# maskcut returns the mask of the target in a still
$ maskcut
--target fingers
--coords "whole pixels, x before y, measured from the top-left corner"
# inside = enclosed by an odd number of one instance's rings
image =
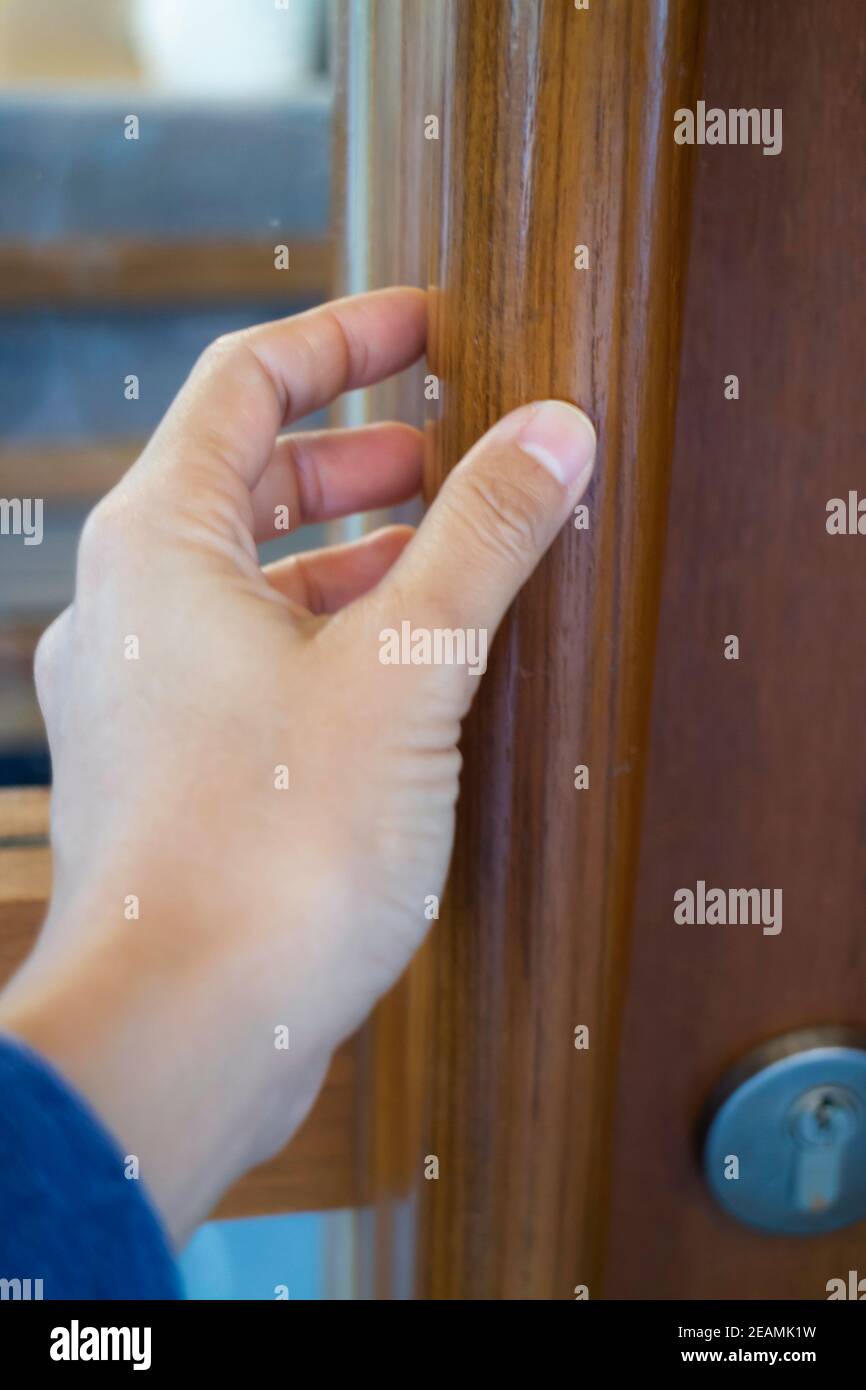
[[[255,541],[262,542],[303,525],[397,504],[407,500],[420,491],[424,435],[411,427],[393,422],[353,429],[301,433],[280,438],[252,495]]]
[[[423,352],[426,334],[426,295],[412,288],[393,288],[340,300],[291,318],[265,324],[220,338],[203,353],[150,443],[144,460],[159,459],[162,466],[198,474],[203,465],[232,472],[252,491],[260,479],[273,452],[276,433],[287,424],[327,404],[343,391],[368,386],[410,365]]]
[[[592,473],[596,443],[595,431],[587,416],[575,407],[562,401],[546,401],[523,407],[506,416],[477,443],[450,474],[420,527],[415,540],[390,575],[382,598],[408,610],[393,617],[428,626],[485,630],[490,639],[508,607],[582,496]]]
[[[315,614],[332,614],[375,586],[390,569],[414,534],[413,528],[406,526],[391,526],[377,531],[355,542],[316,551],[306,552],[265,567],[262,572],[271,586],[294,603]]]

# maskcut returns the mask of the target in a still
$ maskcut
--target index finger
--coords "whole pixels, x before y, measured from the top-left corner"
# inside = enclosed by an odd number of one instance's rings
[[[252,490],[269,460],[277,433],[291,422],[327,404],[344,391],[368,386],[412,364],[423,352],[426,339],[426,293],[416,288],[396,287],[341,299],[289,318],[258,325],[217,339],[201,356],[152,439],[160,454],[181,468],[191,461],[230,467]]]

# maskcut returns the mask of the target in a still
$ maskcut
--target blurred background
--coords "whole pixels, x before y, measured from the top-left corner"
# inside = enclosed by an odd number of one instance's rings
[[[0,497],[43,498],[43,544],[25,546],[21,537],[3,536],[0,553],[0,785],[43,785],[51,775],[31,679],[32,654],[38,634],[70,600],[77,539],[85,514],[136,456],[202,348],[221,332],[306,307],[328,297],[330,284],[329,212],[331,91],[326,0],[67,0],[0,0]],[[269,550],[268,559],[292,546],[292,540]],[[304,544],[318,544],[321,537],[305,533]]]
[[[0,498],[43,498],[44,541],[25,547],[22,536],[0,536],[0,786],[42,786],[51,776],[32,680],[32,655],[39,633],[71,599],[77,537],[87,512],[133,460],[203,347],[220,332],[299,310],[330,297],[329,228],[331,90],[326,0],[63,0],[0,0]],[[189,1296],[204,1298],[309,1298],[342,1295],[350,1214],[338,1211],[207,1223],[194,1237],[181,1261]],[[269,559],[299,544],[292,536],[265,549]],[[288,250],[288,269],[276,268],[278,246]],[[322,542],[315,530],[303,533],[305,546]]]

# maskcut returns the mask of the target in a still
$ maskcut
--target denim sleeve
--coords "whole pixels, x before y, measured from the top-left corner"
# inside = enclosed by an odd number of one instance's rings
[[[180,1280],[164,1232],[139,1180],[125,1177],[125,1158],[90,1108],[40,1057],[18,1042],[0,1036],[0,1298],[89,1299],[175,1299],[181,1297]]]

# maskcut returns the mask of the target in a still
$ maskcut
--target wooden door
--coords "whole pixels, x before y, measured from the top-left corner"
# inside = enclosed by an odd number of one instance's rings
[[[510,613],[465,732],[462,801],[446,906],[425,957],[368,1028],[362,1096],[369,1123],[366,1175],[372,1214],[361,1231],[362,1286],[369,1295],[438,1297],[824,1297],[827,1277],[856,1265],[863,1226],[818,1240],[763,1237],[722,1215],[706,1190],[695,1154],[695,1131],[704,1098],[727,1066],[757,1043],[804,1024],[862,1022],[866,1008],[862,839],[866,663],[856,641],[866,541],[826,534],[826,502],[855,488],[864,431],[862,269],[864,42],[857,0],[727,0],[514,0],[375,0],[343,10],[356,83],[365,84],[364,118],[348,135],[366,195],[347,239],[364,238],[366,285],[409,280],[432,289],[427,399],[416,373],[368,407],[426,425],[429,493],[496,416],[525,400],[556,394],[581,404],[599,424],[600,452],[586,530],[567,528]],[[673,893],[698,881],[783,888],[784,931],[676,925]],[[706,106],[783,111],[783,148],[677,144],[676,111]]]
[[[618,1027],[630,917],[674,408],[692,159],[669,139],[674,110],[692,98],[701,40],[701,5],[609,5],[587,14],[570,5],[378,0],[368,9],[368,74],[357,78],[358,53],[348,52],[346,105],[353,111],[353,80],[370,93],[366,119],[350,134],[364,149],[346,162],[367,182],[364,199],[348,186],[346,245],[366,237],[368,285],[410,278],[432,290],[426,392],[414,376],[370,405],[424,424],[429,433],[428,493],[497,416],[522,402],[555,394],[588,408],[600,427],[600,461],[586,520],[563,534],[508,618],[464,734],[464,766],[456,845],[445,908],[426,955],[371,1026],[370,1108],[374,1130],[371,1177],[379,1217],[359,1261],[373,1293],[434,1297],[573,1297],[575,1284],[599,1292]],[[407,1167],[401,1189],[393,1180],[396,1148]],[[577,789],[576,767],[588,768],[589,789]],[[366,208],[366,226],[351,221],[359,202]]]
[[[757,148],[705,148],[698,159],[651,743],[624,1043],[621,1055],[607,1290],[615,1297],[826,1298],[827,1280],[865,1266],[866,1226],[862,1223],[819,1238],[764,1237],[725,1218],[709,1198],[691,1154],[695,1114],[725,1068],[756,1044],[806,1025],[862,1024],[866,1016],[866,656],[858,639],[866,606],[866,536],[827,534],[827,502],[864,486],[866,428],[863,230],[866,205],[862,132],[866,108],[866,24],[858,0],[823,5],[804,0],[739,1],[709,6],[702,94],[709,106],[777,108],[784,112],[783,153],[766,159]],[[676,926],[671,911],[674,891],[699,880],[726,885],[773,885],[783,889],[783,927],[774,937],[750,926]],[[723,660],[724,638],[739,636],[740,660]],[[739,400],[726,400],[723,383],[731,372],[739,376]]]

